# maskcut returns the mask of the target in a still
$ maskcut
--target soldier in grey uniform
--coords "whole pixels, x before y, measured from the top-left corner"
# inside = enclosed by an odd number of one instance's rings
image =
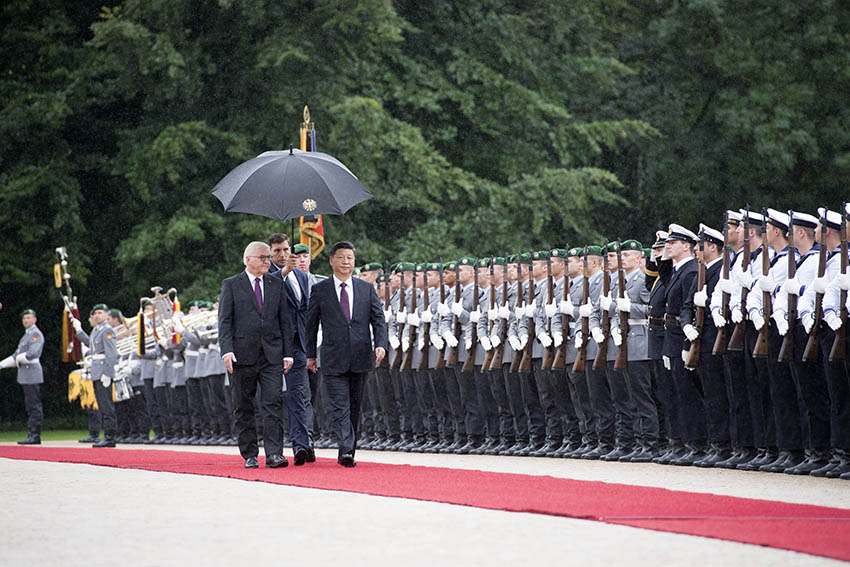
[[[166,344],[166,375],[168,379],[169,389],[168,393],[170,401],[171,413],[175,429],[175,438],[172,444],[188,444],[191,437],[188,401],[186,386],[185,363],[183,353],[186,344],[176,338]]]
[[[104,431],[104,438],[93,444],[93,447],[115,447],[115,440],[117,432],[117,423],[111,387],[118,361],[115,332],[109,325],[107,321],[108,307],[103,303],[94,305],[91,311],[90,318],[96,324],[90,336],[80,328],[77,333],[78,339],[90,349],[91,361],[90,378],[93,382],[94,391]],[[75,328],[79,325],[78,321]]]
[[[439,367],[438,362],[443,361],[445,342],[440,334],[441,318],[439,312],[441,295],[440,286],[440,273],[443,267],[440,263],[432,263],[426,265],[426,283],[429,296],[429,307],[427,311],[423,310],[420,316],[422,321],[419,334],[420,340],[424,342],[426,327],[428,334],[429,346],[427,354],[428,359],[427,366],[428,379],[434,398],[435,410],[435,418],[437,422],[439,437],[436,443],[431,443],[424,448],[429,451],[440,451],[454,443],[455,430],[447,386],[446,370],[445,366]],[[447,292],[444,285],[443,296]]]
[[[154,379],[156,367],[156,363],[159,358],[159,346],[153,338],[154,308],[150,301],[145,300],[142,304],[142,312],[145,319],[145,346],[144,353],[140,355],[141,369],[141,379],[143,384],[144,400],[148,417],[149,429],[142,432],[142,436],[146,442],[158,443],[164,439],[165,435],[163,428],[161,412],[154,391]],[[150,439],[150,429],[154,431],[154,438]]]
[[[401,434],[400,411],[398,400],[389,367],[389,362],[395,354],[388,352],[383,363],[377,367],[375,375],[376,386],[386,439],[380,443],[373,443],[372,450],[388,450],[402,444]],[[385,323],[389,329],[393,315],[392,308],[393,296],[396,292],[397,278],[392,272],[383,274],[378,278],[379,288],[378,297],[385,303],[384,310]],[[389,303],[385,302],[387,297],[390,297]]]
[[[43,371],[39,360],[44,346],[44,336],[36,325],[37,319],[35,311],[31,309],[25,309],[21,314],[22,324],[26,330],[19,342],[14,354],[0,362],[0,369],[5,368],[17,367],[17,381],[22,387],[28,419],[28,434],[26,438],[17,443],[23,445],[41,443],[40,435],[43,421],[43,411],[40,396],[40,386],[43,382]]]
[[[188,405],[191,434],[187,444],[196,445],[210,444],[212,427],[204,389],[202,385],[202,380],[206,375],[203,367],[199,367],[200,355],[200,338],[196,333],[185,328],[179,315],[175,314],[174,322],[176,331],[181,335],[181,342],[186,346],[183,352],[184,360],[185,385]],[[189,303],[189,314],[198,313],[198,302],[194,301]]]
[[[218,436],[212,443],[236,446],[235,425],[233,418],[232,401],[229,382],[223,362],[220,355],[220,349],[217,338],[217,323],[210,323],[203,334],[199,348],[199,356],[203,361],[203,373],[206,378],[204,382],[209,392],[210,406]],[[214,303],[205,302],[201,309],[218,311],[218,301]]]
[[[491,260],[487,258],[480,258],[476,265],[478,277],[479,303],[476,316],[477,320],[471,327],[470,332],[475,334],[477,340],[476,353],[481,352],[480,358],[476,355],[475,366],[476,370],[475,383],[485,422],[486,431],[485,444],[471,450],[469,454],[497,454],[493,451],[500,443],[502,427],[507,415],[506,403],[500,399],[498,390],[494,391],[494,387],[488,370],[482,366],[488,358],[487,352],[493,349],[489,337],[489,324],[487,318],[487,311],[489,311],[491,286],[488,268]]]

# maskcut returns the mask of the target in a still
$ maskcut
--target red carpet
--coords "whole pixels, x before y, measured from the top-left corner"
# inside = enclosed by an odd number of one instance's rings
[[[287,485],[447,503],[490,509],[543,514],[592,520],[662,531],[702,536],[796,551],[850,561],[850,510],[662,489],[658,488],[537,476],[430,467],[360,462],[355,469],[344,469],[328,458],[300,468],[245,470],[239,456],[160,450],[102,450],[92,449],[2,446],[0,456],[16,459],[89,464],[122,468],[215,476]]]

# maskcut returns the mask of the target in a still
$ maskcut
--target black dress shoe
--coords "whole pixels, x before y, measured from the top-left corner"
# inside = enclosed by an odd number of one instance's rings
[[[17,442],[17,444],[22,445],[36,445],[41,444],[40,434],[29,434],[26,438],[22,440]]]
[[[785,469],[784,474],[800,475],[807,475],[813,471],[819,469],[827,464],[829,460],[829,455],[828,451],[808,450],[806,452],[807,459],[795,466]]]
[[[256,457],[250,457],[245,460],[245,468],[248,469],[255,469],[259,467],[258,460]]]
[[[307,462],[308,454],[307,449],[299,448],[294,455],[294,466],[302,466]]]
[[[307,457],[306,462],[311,463],[316,462],[316,455],[314,449],[311,447],[307,449]]]
[[[356,466],[356,463],[352,454],[344,454],[338,458],[338,464],[344,467],[348,468],[352,468]]]
[[[288,466],[288,461],[285,456],[279,455],[272,455],[266,457],[266,468],[284,468]]]
[[[88,436],[82,439],[78,440],[79,443],[94,443],[98,441],[98,437],[97,435],[89,434]]]
[[[110,438],[104,438],[95,443],[91,446],[94,448],[114,448],[116,445],[114,440]]]

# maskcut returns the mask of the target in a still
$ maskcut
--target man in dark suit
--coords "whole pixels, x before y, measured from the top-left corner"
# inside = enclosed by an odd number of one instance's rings
[[[306,324],[310,287],[306,273],[294,267],[295,259],[291,251],[288,237],[281,232],[268,237],[273,263],[269,274],[283,279],[289,311],[289,319],[294,346],[293,365],[291,369],[286,375],[286,407],[295,465],[300,466],[307,462],[315,462],[315,454],[310,442],[309,427],[309,417],[312,413],[311,406],[310,384],[306,368]]]
[[[245,461],[246,468],[258,468],[258,446],[253,401],[259,383],[260,387],[266,458],[266,466],[272,468],[288,466],[288,462],[282,454],[283,426],[281,415],[283,376],[292,367],[294,350],[288,307],[281,279],[267,274],[270,264],[270,249],[264,242],[252,242],[244,249],[243,260],[246,270],[223,281],[219,303],[218,321],[220,350],[226,370],[231,375],[240,452]]]
[[[307,369],[315,371],[317,367],[317,337],[320,323],[323,329],[322,360],[324,379],[333,414],[339,445],[338,464],[347,467],[355,467],[354,459],[363,385],[368,371],[374,370],[376,363],[380,363],[386,354],[388,339],[383,307],[372,285],[358,278],[351,278],[355,265],[355,248],[350,242],[337,242],[330,250],[330,262],[334,275],[314,285],[311,292],[307,322]]]

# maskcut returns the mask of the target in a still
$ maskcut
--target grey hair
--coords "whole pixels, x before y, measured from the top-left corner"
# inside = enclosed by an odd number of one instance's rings
[[[270,247],[266,243],[259,241],[253,241],[247,245],[244,251],[243,256],[243,264],[247,266],[247,257],[252,256],[255,251],[259,249],[263,249],[270,252]]]

